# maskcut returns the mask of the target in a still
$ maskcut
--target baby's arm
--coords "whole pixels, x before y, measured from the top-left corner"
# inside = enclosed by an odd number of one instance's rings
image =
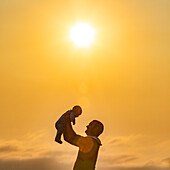
[[[73,113],[71,113],[70,116],[71,123],[72,121],[74,126],[75,124],[75,117]]]

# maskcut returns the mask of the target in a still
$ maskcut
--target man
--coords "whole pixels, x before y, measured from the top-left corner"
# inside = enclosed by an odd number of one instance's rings
[[[65,114],[66,128],[65,126],[64,136],[64,140],[73,145],[79,147],[79,150],[76,162],[75,163],[73,170],[94,170],[98,154],[98,151],[101,145],[101,143],[98,137],[103,131],[104,127],[102,123],[96,120],[91,121],[87,127],[87,130],[84,132],[88,135],[85,137],[81,136],[76,134],[72,127],[71,122],[69,117],[69,113],[66,112]]]

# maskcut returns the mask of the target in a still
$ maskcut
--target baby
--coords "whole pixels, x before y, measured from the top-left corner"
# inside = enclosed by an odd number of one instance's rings
[[[63,134],[65,128],[65,124],[64,113],[58,120],[55,124],[55,126],[57,130],[57,134],[55,138],[55,141],[61,144],[62,144],[61,137],[62,133]],[[82,111],[81,107],[77,105],[73,107],[72,110],[66,111],[70,113],[70,117],[71,123],[72,121],[74,126],[75,124],[75,117],[79,117],[77,116],[81,115]]]

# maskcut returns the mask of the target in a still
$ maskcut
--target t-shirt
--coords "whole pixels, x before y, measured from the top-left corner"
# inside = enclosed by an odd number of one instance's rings
[[[76,162],[75,163],[73,170],[94,170],[98,154],[99,147],[101,146],[101,142],[98,137],[93,136],[89,136],[85,137],[79,136],[78,140],[77,140],[76,144],[79,148],[79,150]]]

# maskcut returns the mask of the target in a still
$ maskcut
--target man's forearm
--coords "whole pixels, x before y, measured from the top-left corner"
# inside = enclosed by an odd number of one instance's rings
[[[77,135],[73,129],[69,118],[67,117],[69,116],[66,116],[65,121],[65,127],[64,134],[64,138],[67,142],[72,143],[72,142]]]

